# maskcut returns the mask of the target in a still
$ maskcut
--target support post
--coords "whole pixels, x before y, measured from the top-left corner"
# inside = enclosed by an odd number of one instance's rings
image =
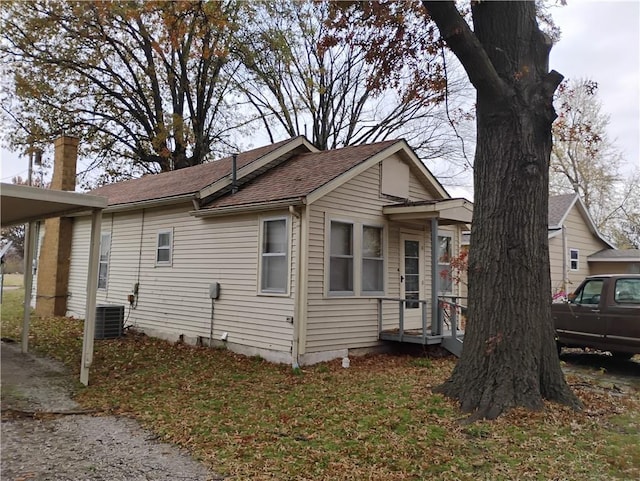
[[[431,315],[432,335],[442,335],[442,329],[441,320],[438,315],[438,286],[439,282],[438,271],[438,218],[432,218],[431,223],[431,301],[432,311]]]
[[[25,237],[24,282],[24,307],[21,346],[22,353],[28,353],[28,345],[30,324],[31,304],[31,300],[33,280],[33,271],[34,249],[36,241],[35,236],[36,231],[35,226],[35,222],[31,222],[26,226]]]
[[[84,331],[80,379],[82,384],[88,385],[89,379],[89,371],[93,358],[96,312],[96,300],[101,233],[102,209],[93,209],[92,213],[91,238],[87,279],[86,301]]]

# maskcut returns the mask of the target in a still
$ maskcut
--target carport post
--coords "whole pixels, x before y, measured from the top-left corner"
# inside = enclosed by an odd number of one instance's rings
[[[24,354],[28,352],[28,347],[30,323],[31,298],[33,279],[33,270],[34,248],[36,240],[34,235],[36,231],[35,226],[35,222],[30,222],[27,226],[25,234],[24,285],[24,307],[22,333],[21,346],[21,350]]]
[[[89,369],[92,363],[93,358],[96,312],[96,298],[98,278],[98,272],[100,248],[102,209],[92,209],[91,241],[90,245],[87,280],[86,302],[85,317],[80,380],[83,385],[88,385],[89,379]]]

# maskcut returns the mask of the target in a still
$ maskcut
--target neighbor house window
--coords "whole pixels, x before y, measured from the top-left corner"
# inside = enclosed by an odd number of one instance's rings
[[[579,269],[579,250],[577,249],[570,249],[570,270],[574,271]]]
[[[262,225],[261,270],[261,292],[284,293],[287,291],[288,270],[288,246],[287,223],[286,219],[273,219],[271,220],[264,220]]]
[[[111,236],[110,232],[101,234],[100,249],[99,263],[98,276],[98,288],[102,289],[106,289],[107,285],[108,271],[108,267],[110,251]]]
[[[332,221],[330,225],[330,255],[329,278],[329,291],[333,293],[353,293],[354,285],[353,281],[354,267],[353,244],[353,224],[341,222]]]
[[[375,292],[379,293],[384,291],[384,269],[383,246],[383,229],[379,227],[375,227],[363,225],[362,248],[362,293],[369,293]]]
[[[452,254],[452,235],[438,235],[438,283],[439,287],[438,291],[441,293],[449,293],[453,291],[451,262]]]
[[[171,228],[166,230],[161,230],[157,232],[156,262],[156,265],[161,266],[168,266],[172,265],[172,242],[173,232]]]

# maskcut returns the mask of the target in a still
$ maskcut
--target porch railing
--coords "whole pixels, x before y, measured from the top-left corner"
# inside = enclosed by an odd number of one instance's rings
[[[399,336],[400,343],[402,342],[405,334],[404,307],[408,302],[413,304],[417,303],[420,305],[421,313],[421,335],[426,344],[428,325],[428,307],[429,300],[393,298],[378,298],[378,333],[382,332],[383,328],[383,302],[385,301],[398,302]]]

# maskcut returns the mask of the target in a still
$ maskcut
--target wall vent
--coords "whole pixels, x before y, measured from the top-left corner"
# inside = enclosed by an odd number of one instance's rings
[[[98,305],[96,308],[96,314],[95,339],[111,339],[120,337],[123,333],[124,315],[124,305]]]

